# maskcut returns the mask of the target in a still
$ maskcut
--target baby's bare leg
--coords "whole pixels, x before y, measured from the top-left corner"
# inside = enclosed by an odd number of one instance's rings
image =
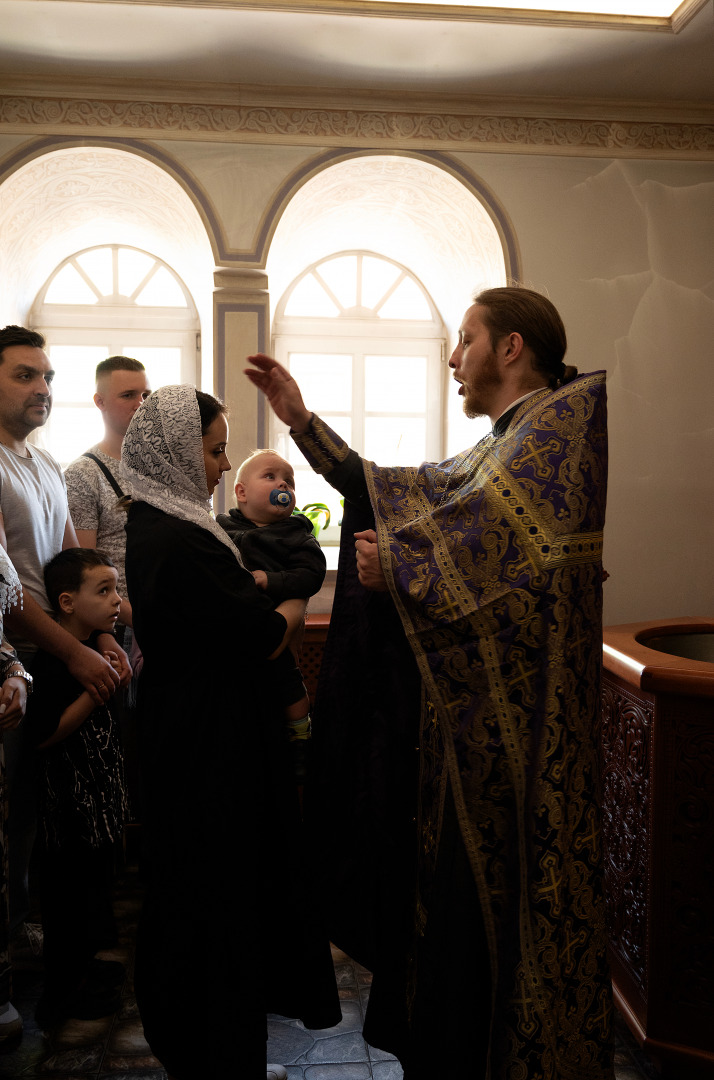
[[[290,724],[294,724],[304,720],[309,713],[310,705],[309,698],[305,696],[296,702],[292,703],[285,708],[285,715],[287,720]]]

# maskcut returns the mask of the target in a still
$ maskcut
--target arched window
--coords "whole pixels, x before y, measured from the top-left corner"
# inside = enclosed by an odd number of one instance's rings
[[[76,253],[57,267],[41,290],[32,311],[31,323],[47,337],[49,357],[55,370],[52,413],[40,439],[64,466],[101,438],[103,431],[100,415],[93,403],[95,366],[101,359],[117,354],[133,356],[145,365],[152,390],[168,383],[189,382],[198,384],[200,347],[198,315],[189,292],[174,271],[161,260],[138,248],[106,244]]]
[[[366,251],[347,251],[325,258],[307,268],[287,289],[277,308],[273,330],[275,355],[295,376],[309,405],[363,456],[382,464],[414,464],[443,457],[443,424],[442,407],[446,334],[440,316],[426,290],[406,268],[389,259]],[[320,477],[312,473],[286,436],[286,427],[273,418],[270,442],[295,465],[298,505],[317,501],[329,504],[335,526],[342,514],[338,494]],[[332,527],[323,538],[328,543],[337,537]]]

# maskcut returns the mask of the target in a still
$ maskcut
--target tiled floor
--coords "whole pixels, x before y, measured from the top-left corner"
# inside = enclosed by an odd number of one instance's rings
[[[34,1009],[42,986],[42,960],[34,954],[25,935],[15,947],[15,989],[13,1000],[22,1015],[25,1025],[22,1042],[16,1050],[0,1055],[0,1076],[5,1080],[110,1080],[120,1076],[128,1080],[165,1080],[165,1073],[145,1042],[131,982],[134,932],[140,903],[140,888],[135,874],[127,873],[118,885],[115,909],[120,923],[120,944],[114,951],[103,955],[124,961],[129,972],[122,994],[122,1007],[116,1015],[97,1021],[69,1021],[46,1038],[34,1022]],[[298,1022],[274,1016],[269,1019],[268,1060],[286,1065],[290,1080],[401,1080],[402,1070],[396,1061],[380,1051],[368,1047],[360,1035],[370,983],[370,973],[335,948],[334,958],[343,1011],[342,1024],[332,1029],[310,1032]],[[657,1074],[633,1045],[623,1026],[619,1023],[616,1080],[656,1080]],[[241,1080],[239,1071],[236,1076],[225,1080]],[[443,1076],[433,1080],[451,1080]]]

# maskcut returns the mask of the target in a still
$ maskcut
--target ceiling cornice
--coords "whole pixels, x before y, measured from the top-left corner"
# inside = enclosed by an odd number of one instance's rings
[[[354,88],[266,85],[208,82],[180,83],[174,80],[133,80],[128,84],[126,78],[106,76],[100,78],[69,76],[53,77],[29,74],[15,74],[5,79],[0,72],[0,97],[56,98],[81,100],[89,97],[117,101],[147,101],[210,105],[214,107],[259,106],[266,105],[287,108],[349,109],[469,114],[497,113],[506,116],[548,117],[703,124],[714,124],[714,105],[683,100],[631,101],[620,98],[550,97],[454,94],[432,91],[427,93],[407,90],[367,90]]]
[[[338,147],[545,154],[576,156],[672,158],[686,160],[714,160],[714,108],[683,103],[648,104],[606,101],[488,99],[427,95],[354,93],[292,88],[192,86],[189,91],[167,84],[132,84],[130,94],[122,81],[54,86],[28,78],[0,88],[0,133],[99,137],[103,136],[179,140],[269,143]]]
[[[179,5],[176,0],[74,0],[78,3],[148,7],[175,7],[222,10],[246,10],[360,16],[371,18],[405,19],[425,21],[509,23],[523,25],[539,25],[678,33],[709,0],[683,0],[670,16],[643,16],[632,14],[603,14],[583,12],[568,12],[546,9],[506,8],[496,5],[467,5],[407,2],[408,0],[295,0],[181,0]],[[48,0],[59,3],[63,0]],[[27,0],[16,1],[27,4]]]

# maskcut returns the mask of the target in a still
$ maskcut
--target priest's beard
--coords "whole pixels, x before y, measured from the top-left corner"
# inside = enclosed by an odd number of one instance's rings
[[[489,416],[492,403],[503,382],[503,378],[498,366],[498,362],[495,351],[491,350],[484,358],[479,371],[475,373],[469,386],[464,384],[463,411],[468,418],[473,419],[483,416]]]

